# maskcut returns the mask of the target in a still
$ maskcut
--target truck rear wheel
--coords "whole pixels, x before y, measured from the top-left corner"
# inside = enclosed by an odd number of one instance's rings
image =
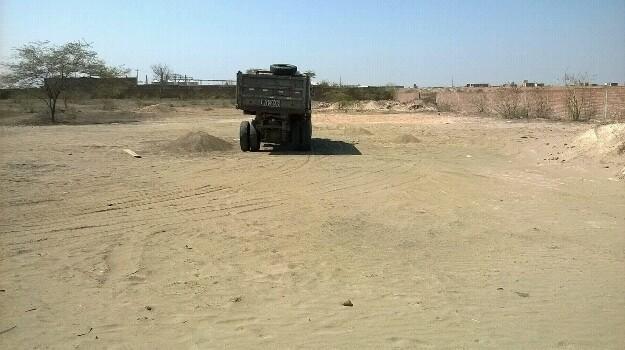
[[[257,129],[256,128],[253,124],[250,124],[249,129],[249,149],[250,151],[255,152],[259,150],[260,148],[260,134],[259,134]]]
[[[250,150],[250,125],[249,121],[242,121],[240,125],[240,131],[239,135],[240,141],[240,146],[242,151],[245,152]]]
[[[298,119],[293,122],[293,127],[291,132],[292,144],[297,150],[302,151],[309,151],[311,147],[311,137],[312,127],[310,119]]]
[[[310,151],[311,149],[312,133],[312,123],[310,118],[306,118],[308,119],[302,121],[301,123],[302,129],[302,138],[301,149],[304,151]]]

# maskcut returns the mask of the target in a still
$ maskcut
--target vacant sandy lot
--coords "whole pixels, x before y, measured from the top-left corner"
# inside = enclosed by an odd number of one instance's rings
[[[625,182],[616,176],[625,164],[623,156],[599,157],[587,153],[577,157],[571,142],[593,125],[546,122],[515,122],[435,114],[315,113],[313,150],[310,154],[266,149],[258,154],[237,151],[238,124],[244,117],[234,109],[179,108],[136,121],[94,125],[0,126],[0,314],[0,348],[422,348],[625,349]],[[231,151],[195,153],[165,151],[167,143],[194,129],[205,131],[235,144]],[[122,151],[128,147],[144,157],[136,160]],[[353,307],[341,305],[349,298]]]

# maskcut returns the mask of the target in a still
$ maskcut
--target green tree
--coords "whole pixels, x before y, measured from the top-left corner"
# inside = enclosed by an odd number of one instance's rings
[[[3,79],[11,86],[27,88],[38,88],[40,98],[44,100],[48,108],[51,121],[55,122],[56,107],[59,96],[69,88],[68,79],[78,77],[93,77],[108,78],[117,77],[127,74],[128,70],[121,67],[115,67],[107,66],[104,62],[91,47],[91,43],[80,41],[71,42],[61,45],[54,45],[47,41],[39,41],[29,43],[14,49],[15,53],[12,62],[4,65],[8,71]]]
[[[308,70],[303,73],[303,74],[310,77],[311,79],[316,77],[316,73],[315,72],[311,70]]]

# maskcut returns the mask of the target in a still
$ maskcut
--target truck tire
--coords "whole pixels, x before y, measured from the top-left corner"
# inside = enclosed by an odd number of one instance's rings
[[[300,120],[296,119],[291,121],[291,128],[290,132],[291,138],[291,147],[296,150],[299,150],[299,147],[301,139],[301,125]]]
[[[249,139],[250,131],[250,125],[249,121],[242,121],[240,125],[240,134],[239,132],[240,140],[240,146],[242,151],[245,152],[250,150],[250,137]]]
[[[311,149],[312,137],[312,123],[310,118],[306,118],[308,119],[301,121],[302,137],[301,150],[304,151],[310,151]]]
[[[272,64],[270,67],[270,71],[274,74],[276,75],[287,76],[295,75],[297,71],[297,67],[295,65],[287,64]]]
[[[253,152],[259,151],[260,147],[260,134],[259,134],[257,129],[256,128],[253,124],[250,124],[249,129],[249,150]]]
[[[312,126],[310,123],[310,119],[296,119],[293,123],[291,138],[292,138],[292,144],[295,149],[299,151],[309,151],[311,147],[311,130]]]

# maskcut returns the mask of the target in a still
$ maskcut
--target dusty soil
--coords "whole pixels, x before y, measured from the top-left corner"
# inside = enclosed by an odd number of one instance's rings
[[[313,151],[307,154],[265,147],[261,153],[237,152],[238,124],[245,116],[231,108],[177,107],[143,119],[141,112],[133,112],[129,123],[0,127],[0,314],[0,348],[362,348],[625,349],[625,182],[617,177],[625,165],[622,153],[594,157],[582,152],[567,160],[571,145],[593,125],[547,122],[514,122],[431,113],[315,113]],[[234,144],[232,151],[167,152],[165,147],[190,132],[202,132]],[[122,151],[128,147],[143,156],[137,160]]]

